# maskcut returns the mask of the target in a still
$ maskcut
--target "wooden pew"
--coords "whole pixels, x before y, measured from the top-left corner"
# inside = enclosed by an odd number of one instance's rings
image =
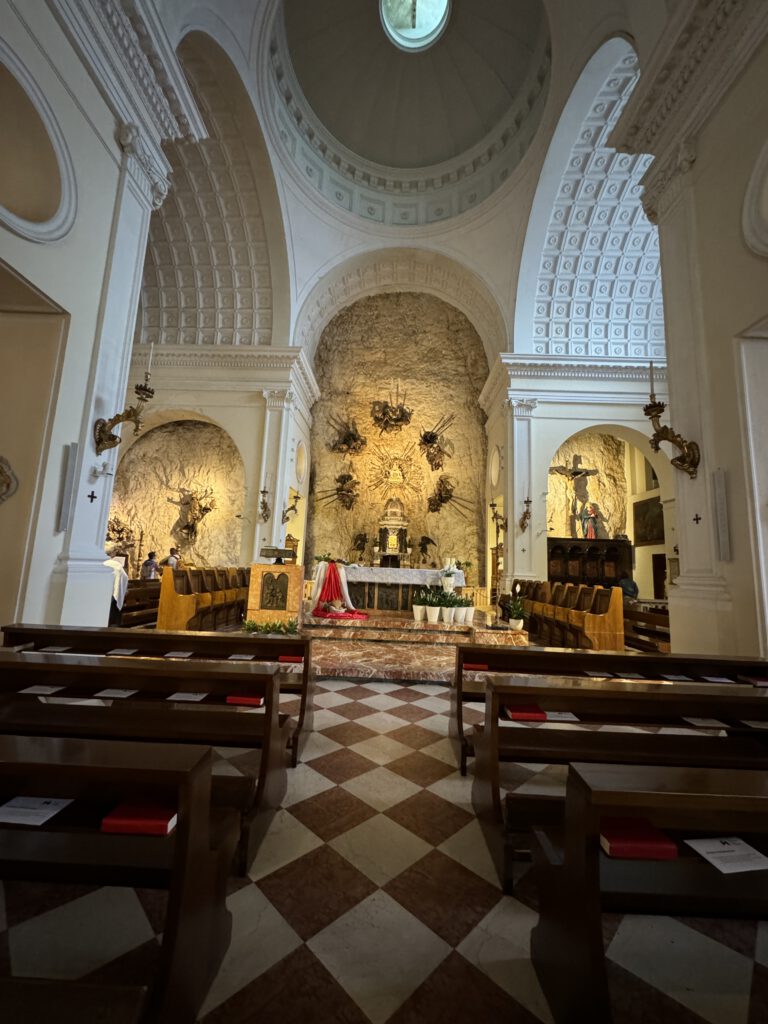
[[[768,916],[768,873],[758,871],[724,875],[682,843],[683,838],[739,835],[768,853],[768,778],[764,771],[709,770],[574,763],[570,768],[567,783],[565,830],[537,831],[532,877],[539,895],[539,921],[531,936],[531,959],[557,1024],[611,1024],[612,1018],[606,969],[601,911],[759,918]],[[660,827],[678,842],[678,858],[666,861],[614,859],[601,852],[599,839],[601,816],[643,817]]]
[[[240,816],[239,873],[246,873],[276,809],[280,806],[287,785],[286,756],[288,717],[279,713],[279,677],[274,668],[253,664],[178,661],[12,651],[5,649],[0,650],[0,734],[78,737],[248,748],[252,753],[247,759],[239,758],[237,768],[227,761],[226,775],[214,764],[214,801],[219,805],[237,808]],[[95,701],[104,689],[137,691],[130,696],[105,700],[108,706],[58,701]],[[263,713],[244,706],[226,704],[226,696],[263,697]],[[208,695],[201,701],[172,701],[167,698],[176,693]],[[20,692],[31,686],[56,687],[56,692],[47,696]]]
[[[236,812],[211,806],[211,749],[199,746],[73,740],[4,735],[0,739],[0,803],[18,795],[68,798],[74,801],[41,826],[0,824],[0,878],[25,881],[149,887],[167,890],[169,895],[157,976],[149,992],[138,989],[19,979],[6,979],[0,989],[0,1006],[5,1020],[75,1020],[72,1012],[79,1003],[82,1020],[100,1019],[86,1010],[109,1008],[110,1020],[129,1022],[144,1018],[168,1024],[193,1024],[230,943],[231,916],[225,905],[226,881],[239,833]],[[144,803],[150,799],[177,808],[178,823],[168,837],[100,832],[101,818],[121,802]],[[119,922],[104,921],[104,928],[119,927]],[[14,1008],[24,1007],[24,1013],[11,1016]]]
[[[241,581],[249,579],[250,570],[245,567],[236,569],[236,578],[232,577],[229,569],[217,567],[165,569],[161,581],[157,623],[159,629],[175,631],[218,629],[228,626],[236,626],[242,619],[244,601],[242,591],[246,590],[245,602],[247,599],[247,581],[243,587]]]
[[[662,654],[627,652],[604,652],[535,647],[514,647],[462,644],[456,646],[454,674],[450,691],[450,715],[449,734],[454,742],[462,774],[466,775],[467,759],[474,756],[474,729],[466,725],[463,713],[463,703],[483,701],[489,674],[497,674],[570,676],[584,679],[632,674],[645,679],[656,679],[674,675],[687,677],[692,681],[706,682],[708,678],[728,677],[735,682],[738,676],[768,678],[768,662],[760,659],[742,658],[728,658],[706,655]]]
[[[119,627],[126,628],[138,626],[151,626],[156,623],[160,596],[161,580],[130,580],[127,589],[120,615]]]
[[[625,646],[642,651],[657,652],[669,651],[670,635],[669,614],[649,611],[631,606],[624,606],[624,624]]]
[[[146,631],[111,628],[11,624],[3,627],[3,646],[43,651],[47,648],[62,649],[71,654],[109,654],[113,651],[131,652],[126,656],[144,659],[148,657],[163,658],[170,651],[191,651],[190,663],[212,660],[273,664],[280,665],[283,672],[280,678],[281,693],[296,693],[299,700],[299,710],[289,736],[292,766],[296,766],[303,747],[312,730],[314,675],[311,664],[311,638],[295,635],[268,637],[260,634],[197,632]],[[300,666],[300,672],[290,671],[292,665]],[[247,600],[247,586],[242,598]]]
[[[557,785],[534,793],[505,791],[505,764],[567,764],[574,761],[683,766],[754,768],[768,766],[768,733],[742,726],[742,719],[768,722],[768,689],[742,684],[643,682],[614,679],[584,679],[561,677],[515,677],[504,682],[490,681],[487,688],[484,726],[475,726],[475,775],[473,785],[473,803],[506,892],[512,890],[512,868],[519,835],[534,825],[545,825],[562,820],[564,791]],[[503,708],[531,704],[548,713],[573,712],[585,728],[540,725],[532,729],[503,723]],[[690,718],[722,721],[724,729],[695,728],[685,720]]]

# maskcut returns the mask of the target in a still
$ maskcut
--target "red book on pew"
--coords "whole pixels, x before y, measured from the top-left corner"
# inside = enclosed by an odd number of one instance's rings
[[[302,656],[294,655],[279,655],[278,658],[278,662],[285,663],[302,663],[304,659]]]
[[[511,706],[504,706],[504,714],[507,719],[514,721],[546,721],[546,714],[537,704],[522,704]]]
[[[108,833],[138,834],[166,836],[177,826],[177,810],[174,806],[147,803],[141,804],[126,802],[120,804],[102,819],[100,831]]]
[[[675,859],[678,855],[677,845],[666,834],[644,818],[605,818],[601,820],[600,844],[605,853],[612,857],[618,858],[664,860]]]
[[[245,705],[257,707],[261,707],[264,703],[264,699],[262,696],[252,695],[242,695],[234,694],[226,696],[226,703],[230,705]]]
[[[466,661],[463,665],[463,669],[469,671],[488,671],[488,664],[472,663],[466,663]]]

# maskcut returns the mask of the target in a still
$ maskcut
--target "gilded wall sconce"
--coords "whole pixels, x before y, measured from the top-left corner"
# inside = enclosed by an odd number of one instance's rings
[[[532,516],[531,509],[532,500],[528,496],[523,503],[525,508],[518,522],[518,525],[521,533],[524,533],[527,529]]]
[[[669,425],[661,423],[661,419],[666,407],[665,403],[657,400],[654,391],[653,363],[651,361],[649,369],[649,378],[650,390],[649,403],[644,406],[643,412],[651,421],[655,431],[649,442],[652,449],[656,452],[660,451],[660,442],[667,441],[680,450],[680,454],[671,459],[672,466],[688,474],[691,479],[695,479],[697,475],[697,470],[700,460],[700,448],[696,442],[686,440]]]
[[[259,513],[263,522],[268,522],[272,513],[268,500],[269,494],[266,484],[260,491]]]
[[[281,520],[283,525],[287,524],[293,516],[297,514],[298,510],[298,503],[301,499],[301,494],[294,491],[293,494],[293,501],[283,510]]]
[[[154,389],[149,386],[150,374],[148,369],[144,375],[144,382],[136,384],[134,389],[137,401],[134,405],[126,408],[121,412],[108,419],[99,418],[95,421],[93,429],[93,437],[97,456],[120,444],[121,437],[112,432],[119,423],[134,422],[134,434],[138,433],[142,426],[142,416],[144,409],[144,405],[150,401],[154,395]]]

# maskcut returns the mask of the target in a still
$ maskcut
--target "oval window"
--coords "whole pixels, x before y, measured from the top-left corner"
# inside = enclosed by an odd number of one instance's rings
[[[450,0],[380,0],[380,15],[383,26],[390,40],[401,49],[409,51],[422,51],[435,43],[445,30],[450,14]]]

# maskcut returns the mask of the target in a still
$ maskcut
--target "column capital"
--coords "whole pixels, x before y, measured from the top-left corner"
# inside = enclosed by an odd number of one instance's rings
[[[506,398],[505,403],[505,407],[514,418],[531,418],[533,413],[537,406],[539,400],[535,399]]]
[[[141,130],[136,124],[123,123],[119,125],[117,135],[118,141],[128,163],[129,171],[150,203],[153,209],[159,209],[169,192],[170,184],[166,167],[161,166],[153,157],[142,136]]]
[[[288,388],[276,388],[274,389],[266,389],[262,392],[266,402],[268,410],[281,410],[293,408],[295,398],[293,391]]]

